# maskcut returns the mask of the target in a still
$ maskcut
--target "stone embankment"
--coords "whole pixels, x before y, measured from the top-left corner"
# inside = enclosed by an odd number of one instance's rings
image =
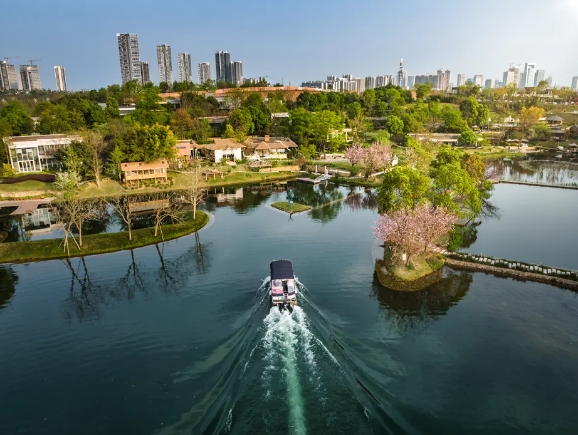
[[[498,275],[512,277],[520,279],[545,283],[575,290],[578,290],[578,271],[531,264],[515,261],[465,253],[460,253],[444,251],[440,251],[446,258],[446,264],[458,268],[470,270],[487,272]]]
[[[551,184],[532,182],[515,181],[509,180],[499,180],[498,182],[502,184],[513,184],[530,186],[541,187],[556,188],[563,189],[567,189],[578,190],[578,186],[574,184],[561,185],[559,184]]]

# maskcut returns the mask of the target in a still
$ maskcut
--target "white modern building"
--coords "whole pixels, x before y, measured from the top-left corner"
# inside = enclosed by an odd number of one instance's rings
[[[199,84],[202,84],[211,79],[210,63],[206,62],[201,62],[203,63],[198,63],[197,68],[197,69]]]
[[[137,80],[142,83],[141,67],[139,47],[138,36],[137,34],[117,34],[122,83],[122,85],[132,80]]]
[[[157,45],[157,56],[159,76],[159,82],[165,82],[171,87],[173,83],[171,52],[171,48],[168,44]]]
[[[523,87],[533,87],[535,82],[535,76],[536,64],[534,63],[527,63],[525,64],[524,73],[524,80],[522,88]]]
[[[8,161],[14,170],[20,173],[27,172],[35,172],[57,168],[57,164],[54,158],[54,153],[59,149],[66,146],[75,141],[82,141],[81,136],[71,136],[63,134],[55,134],[51,135],[38,135],[26,136],[6,137],[3,139],[7,154]]]
[[[66,80],[65,73],[65,68],[62,66],[54,66],[54,70],[56,83],[56,90],[59,92],[66,92],[67,90]]]
[[[484,84],[483,79],[483,75],[474,75],[473,82],[474,86],[478,86],[483,87]]]
[[[243,65],[241,61],[232,61],[230,66],[231,72],[231,83],[235,85],[239,86],[244,83],[243,82]]]
[[[220,51],[215,54],[216,80],[217,83],[222,82],[231,82],[231,71],[230,54],[226,51]]]
[[[178,53],[177,58],[179,78],[179,82],[193,82],[192,75],[192,70],[191,57],[189,53]]]
[[[540,82],[545,80],[545,70],[537,70],[535,76],[534,85],[536,88]]]
[[[39,66],[31,64],[29,65],[20,65],[20,78],[22,86],[22,90],[27,91],[38,90],[42,89],[38,67]]]
[[[466,84],[466,75],[464,74],[458,74],[457,79],[457,85],[458,87],[463,86]]]
[[[578,91],[578,76],[574,76],[572,79],[572,82],[571,87],[574,91]]]
[[[503,79],[502,84],[504,87],[513,83],[517,86],[518,86],[520,78],[520,70],[519,66],[511,66],[503,75]]]
[[[5,90],[17,90],[22,89],[18,79],[14,65],[9,64],[5,61],[0,61],[0,89]]]

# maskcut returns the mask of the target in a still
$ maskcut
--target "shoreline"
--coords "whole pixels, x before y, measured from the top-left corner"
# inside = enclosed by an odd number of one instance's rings
[[[215,220],[206,212],[197,210],[197,218],[174,224],[162,226],[163,235],[154,236],[154,228],[147,228],[132,230],[132,240],[128,240],[128,231],[122,232],[87,235],[83,236],[83,245],[80,249],[70,240],[70,256],[65,253],[62,246],[63,238],[31,241],[0,243],[0,264],[7,263],[23,263],[80,257],[104,254],[139,248],[165,242],[183,237],[199,231]]]

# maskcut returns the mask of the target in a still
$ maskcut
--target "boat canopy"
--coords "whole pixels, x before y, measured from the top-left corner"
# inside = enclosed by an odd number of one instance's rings
[[[291,261],[287,260],[276,260],[270,262],[271,278],[273,280],[282,279],[280,280],[289,279],[294,279],[293,269]]]

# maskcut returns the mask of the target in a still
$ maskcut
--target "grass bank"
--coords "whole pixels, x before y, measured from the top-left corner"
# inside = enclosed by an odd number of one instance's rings
[[[289,213],[296,213],[306,211],[310,209],[311,209],[311,207],[297,203],[289,204],[289,202],[276,202],[271,204],[271,206],[279,210]]]
[[[378,279],[383,286],[392,289],[400,291],[414,291],[421,290],[433,284],[441,279],[441,270],[445,262],[444,257],[437,255],[428,254],[420,256],[412,257],[411,266],[403,264],[394,264],[381,260],[377,260],[375,268]]]
[[[128,232],[109,233],[83,236],[83,245],[79,251],[73,241],[70,241],[70,257],[93,255],[114,252],[141,247],[178,238],[192,233],[204,227],[209,221],[209,216],[201,211],[197,211],[196,219],[190,218],[182,222],[170,225],[165,225],[161,228],[165,237],[161,238],[160,231],[158,236],[154,237],[154,228],[137,229],[132,231],[132,240],[128,240]],[[62,246],[62,239],[48,239],[35,241],[0,243],[0,263],[17,262],[23,262],[67,258]]]

